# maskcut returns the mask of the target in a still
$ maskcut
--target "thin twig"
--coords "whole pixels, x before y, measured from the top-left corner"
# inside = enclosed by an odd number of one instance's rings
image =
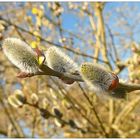
[[[119,59],[116,48],[115,44],[114,37],[110,28],[108,24],[105,24],[109,33],[111,40],[111,44],[112,42],[113,49],[115,56],[115,60],[112,61],[116,62],[114,61],[117,60],[119,60]]]
[[[80,84],[77,82],[78,85],[82,92],[84,96],[88,101],[89,103],[92,107],[92,109],[96,117],[97,121],[98,121],[105,136],[108,137],[108,135],[105,129],[105,127],[104,127],[102,122],[99,116],[98,115],[98,114],[93,104],[90,100],[89,98]]]

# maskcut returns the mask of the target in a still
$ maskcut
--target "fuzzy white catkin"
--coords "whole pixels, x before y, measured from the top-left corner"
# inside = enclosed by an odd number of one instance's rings
[[[47,65],[54,70],[59,72],[62,73],[68,72],[69,73],[76,73],[74,72],[78,71],[78,65],[68,56],[58,48],[56,47],[51,47],[45,52],[46,62],[47,60]]]
[[[90,88],[92,90],[98,95],[109,95],[113,94],[113,92],[108,90],[112,82],[113,79],[114,81],[114,78],[111,73],[106,70],[99,65],[86,62],[87,63],[83,63],[80,68],[81,76],[82,76],[84,80]]]
[[[36,54],[29,45],[17,38],[8,38],[6,39],[5,39],[2,45],[3,51],[4,53],[11,62],[12,63],[17,67],[23,72],[31,73],[35,73],[38,72],[39,68],[38,67],[38,62],[36,58]]]

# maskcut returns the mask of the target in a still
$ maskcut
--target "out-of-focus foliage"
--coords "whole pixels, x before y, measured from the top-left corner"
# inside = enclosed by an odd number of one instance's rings
[[[29,44],[34,48],[38,47],[43,50],[47,50],[51,45],[61,48],[69,54],[73,60],[79,64],[86,61],[96,63],[100,63],[107,67],[119,75],[119,77],[128,82],[136,83],[140,83],[139,74],[139,62],[140,56],[138,32],[139,34],[139,25],[137,25],[140,18],[136,4],[116,3],[96,3],[84,2],[78,3],[66,2],[68,3],[59,2],[29,3],[31,2],[18,3],[15,2],[11,3],[0,3],[0,41],[8,37],[17,37],[23,40]],[[51,137],[115,137],[127,138],[133,137],[137,138],[140,137],[140,112],[139,108],[140,97],[139,92],[133,92],[128,94],[127,99],[123,100],[104,100],[98,97],[86,87],[84,83],[75,83],[72,85],[67,85],[57,78],[46,76],[40,76],[24,79],[20,79],[16,78],[16,73],[20,71],[12,65],[3,54],[2,50],[0,50],[0,126],[0,137],[40,137],[42,138]]]

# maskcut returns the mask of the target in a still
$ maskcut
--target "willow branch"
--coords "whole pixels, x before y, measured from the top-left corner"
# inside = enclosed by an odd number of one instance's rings
[[[33,76],[41,75],[45,75],[54,76],[60,78],[64,77],[65,79],[69,79],[75,81],[84,82],[84,81],[81,76],[80,73],[76,75],[69,73],[61,73],[53,70],[46,65],[43,64],[40,68],[42,71],[35,74]],[[114,90],[114,92],[119,94],[124,93],[128,93],[136,90],[140,90],[140,85],[138,84],[131,84],[133,83],[129,84],[120,82],[119,83],[118,87]]]
[[[50,68],[46,65],[43,64],[40,68],[42,71],[43,72],[39,72],[33,76],[38,75],[46,75],[55,76],[59,78],[64,77],[67,79],[67,78],[75,81],[81,81],[82,83],[83,80],[80,75],[81,74],[76,75],[68,73],[62,73],[55,71],[54,70]]]

